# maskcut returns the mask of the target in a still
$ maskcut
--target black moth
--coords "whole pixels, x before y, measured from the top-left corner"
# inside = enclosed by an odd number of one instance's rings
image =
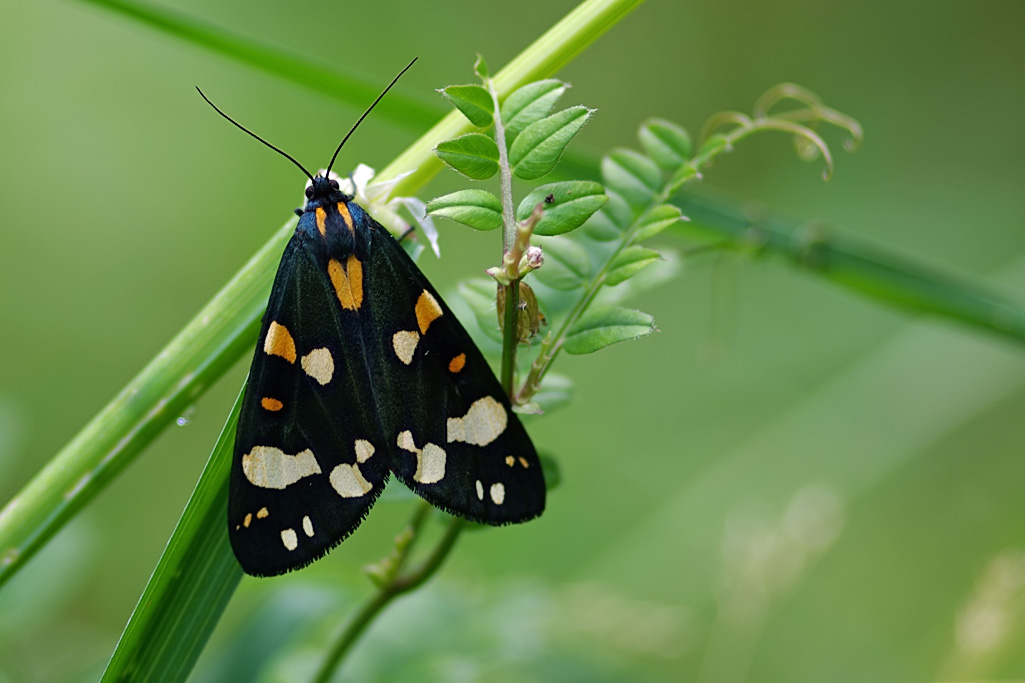
[[[277,575],[306,565],[324,555],[356,529],[386,485],[390,472],[422,498],[449,512],[477,522],[496,525],[526,521],[541,514],[545,504],[545,484],[538,455],[496,377],[464,328],[392,235],[343,192],[328,173],[343,143],[392,85],[388,86],[343,139],[323,176],[312,177],[298,162],[230,119],[211,103],[229,121],[293,161],[311,180],[294,234],[284,251],[270,295],[241,408],[230,479],[227,528],[234,553],[246,573],[259,576]]]

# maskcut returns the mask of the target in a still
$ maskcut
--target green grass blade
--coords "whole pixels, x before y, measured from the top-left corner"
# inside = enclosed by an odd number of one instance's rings
[[[103,676],[102,681],[145,681],[149,683],[186,680],[242,576],[242,571],[230,548],[225,521],[229,475],[236,427],[242,396],[241,392],[236,401],[193,493],[122,635]]]
[[[723,241],[737,249],[783,256],[799,267],[844,287],[888,305],[913,312],[940,316],[997,334],[1021,344],[1025,343],[1025,307],[981,280],[958,274],[954,274],[883,247],[869,245],[852,238],[830,234],[813,226],[804,226],[782,217],[760,213],[753,217],[738,202],[715,197],[705,191],[691,191],[679,195],[678,204],[691,221],[678,229],[716,241]]]
[[[294,218],[273,237],[163,350],[0,511],[0,587],[81,508],[111,481],[136,455],[244,353],[252,349],[277,262],[294,225]],[[529,81],[548,77],[637,5],[642,0],[586,0],[501,71],[502,95]],[[403,180],[401,195],[424,185],[442,165],[431,151],[438,141],[460,134],[469,125],[460,113],[454,110],[377,176],[383,180],[413,168],[417,170]]]
[[[361,109],[379,94],[381,85],[378,78],[371,79],[341,70],[317,60],[233,32],[224,27],[209,23],[182,12],[132,0],[79,0],[107,9],[214,52]],[[402,92],[399,85],[375,109],[375,115],[417,131],[436,122],[448,110],[440,104]]]

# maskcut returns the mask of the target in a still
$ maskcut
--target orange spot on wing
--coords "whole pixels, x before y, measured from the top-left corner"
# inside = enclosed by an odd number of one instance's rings
[[[250,526],[252,519],[252,513],[247,513],[245,517],[243,522],[243,526],[247,528]]]
[[[521,456],[518,458],[520,463],[525,469],[529,467],[528,461],[523,457]]]
[[[458,373],[465,367],[466,359],[465,353],[460,353],[451,360],[448,366],[449,371],[453,373]]]
[[[263,397],[261,400],[261,406],[265,409],[269,411],[275,412],[280,411],[283,407],[283,403],[279,400],[273,398],[267,397]]]
[[[326,212],[321,206],[315,209],[316,223],[318,230],[322,236],[326,236]]]
[[[354,255],[350,255],[347,260],[345,268],[337,259],[330,259],[328,266],[328,272],[339,301],[343,309],[356,311],[361,307],[363,298],[363,281],[362,264]]]
[[[269,355],[275,355],[283,358],[290,363],[296,362],[296,350],[294,341],[288,329],[275,321],[272,321],[267,332],[264,343],[264,351]]]
[[[354,227],[352,218],[349,210],[345,202],[339,202],[337,205],[337,209],[350,232],[354,232]]]
[[[415,306],[415,312],[418,324],[421,334],[425,334],[431,323],[436,319],[442,316],[443,312],[438,302],[428,291],[424,290],[419,297]]]

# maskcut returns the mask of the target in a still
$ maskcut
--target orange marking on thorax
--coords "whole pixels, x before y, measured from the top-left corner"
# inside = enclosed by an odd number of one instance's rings
[[[326,236],[326,211],[321,207],[317,207],[315,211],[316,223],[318,230],[322,236]]]
[[[337,259],[330,259],[328,266],[329,276],[333,285],[338,299],[343,309],[356,311],[360,308],[363,300],[363,281],[362,264],[354,255],[350,255],[347,260],[345,268]]]
[[[267,397],[263,397],[261,400],[261,406],[265,409],[269,411],[274,412],[280,411],[283,407],[283,403],[279,400],[273,398]]]
[[[453,373],[458,373],[464,368],[466,361],[466,357],[465,353],[460,353],[451,360],[448,366],[449,371]]]
[[[442,316],[443,312],[437,301],[428,291],[424,290],[418,299],[415,306],[415,312],[418,324],[421,334],[425,334],[431,323],[436,319]]]
[[[270,355],[275,355],[283,358],[290,363],[296,362],[296,350],[294,341],[288,329],[275,321],[272,321],[267,332],[264,343],[264,352]]]
[[[350,232],[354,234],[354,224],[349,210],[345,202],[339,202],[337,205],[337,209]]]

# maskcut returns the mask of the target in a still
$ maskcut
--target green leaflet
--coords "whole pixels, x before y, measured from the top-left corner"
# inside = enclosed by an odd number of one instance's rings
[[[656,329],[652,317],[640,311],[618,307],[605,307],[592,310],[580,318],[567,335],[563,348],[568,353],[575,355],[591,353],[613,344],[647,335]]]
[[[685,220],[679,207],[665,204],[655,207],[642,217],[639,225],[635,232],[634,241],[639,242],[651,238],[674,224]]]
[[[644,122],[639,131],[639,138],[644,151],[662,170],[673,171],[688,161],[691,154],[691,142],[689,136],[685,130],[668,121],[652,118]]]
[[[495,142],[489,136],[479,133],[472,133],[439,143],[435,149],[436,155],[450,167],[471,179],[480,180],[488,179],[498,172],[499,151]]]
[[[506,138],[509,143],[527,126],[549,115],[554,106],[569,86],[558,79],[547,79],[527,84],[510,94],[503,103],[500,110],[506,130]]]
[[[469,189],[448,194],[434,199],[426,204],[426,214],[433,216],[442,216],[479,230],[490,230],[501,227],[503,221],[501,204],[499,199],[489,191],[478,189]]]
[[[604,157],[601,164],[602,175],[606,186],[617,193],[633,208],[646,208],[663,184],[661,171],[655,163],[638,152],[627,149],[619,149]]]
[[[522,200],[516,211],[516,218],[521,221],[526,219],[539,203],[543,209],[543,216],[534,229],[534,234],[546,236],[563,234],[575,229],[584,223],[591,215],[605,204],[608,199],[601,184],[590,181],[566,181],[539,186]]]
[[[593,111],[584,106],[575,106],[532,123],[523,130],[512,143],[509,150],[509,160],[514,175],[525,180],[536,179],[550,172],[557,163],[566,146],[588,120]]]
[[[491,96],[486,89],[479,85],[457,85],[446,87],[438,90],[475,126],[483,128],[490,126],[493,120],[494,104]]]
[[[605,281],[605,285],[612,286],[620,284],[650,264],[661,259],[661,255],[657,251],[644,247],[633,245],[624,249],[617,254],[610,264]]]

